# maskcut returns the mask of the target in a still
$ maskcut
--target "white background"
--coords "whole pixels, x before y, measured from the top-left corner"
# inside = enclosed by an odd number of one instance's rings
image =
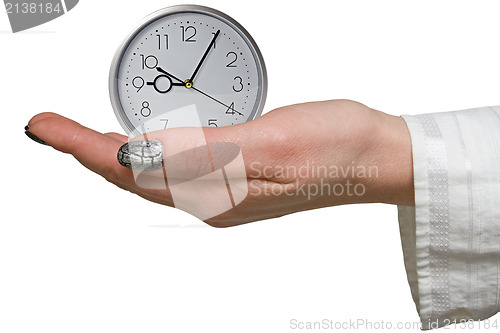
[[[177,3],[170,1],[108,1],[82,0],[72,11],[60,18],[23,33],[11,34],[6,13],[0,13],[0,108],[2,116],[0,258],[0,332],[292,332],[289,320],[312,321],[327,319],[339,322],[362,319],[374,322],[418,322],[418,318],[405,275],[395,206],[376,204],[333,207],[227,229],[212,229],[184,212],[151,203],[119,189],[84,168],[70,156],[28,140],[22,129],[33,115],[46,111],[56,112],[102,132],[115,131],[123,133],[113,113],[108,97],[108,70],[116,48],[138,21],[153,11]],[[265,112],[277,107],[299,102],[341,98],[349,98],[394,115],[445,111],[500,104],[500,26],[498,1],[253,1],[199,0],[198,4],[209,5],[237,19],[253,36],[263,53],[268,70],[269,88]]]

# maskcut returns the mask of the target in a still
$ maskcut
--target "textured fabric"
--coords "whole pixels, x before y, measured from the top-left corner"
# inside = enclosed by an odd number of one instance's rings
[[[415,206],[398,206],[398,213],[405,265],[412,294],[424,329],[436,328],[468,319],[478,320],[488,318],[500,311],[500,106],[450,112],[419,115],[415,116],[403,115],[412,139],[415,197]]]

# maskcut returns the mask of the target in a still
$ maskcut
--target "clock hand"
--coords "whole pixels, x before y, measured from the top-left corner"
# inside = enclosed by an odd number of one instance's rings
[[[240,115],[244,115],[227,105],[211,96],[200,90],[192,86],[192,84],[191,83],[191,88],[196,91],[213,100],[229,109],[230,109]],[[185,82],[188,81],[188,83],[190,83],[187,79],[186,81],[182,81],[182,80],[167,72],[160,67],[156,67],[157,71],[169,76],[178,81],[184,84],[188,84]],[[220,32],[220,31],[221,30],[217,31]]]
[[[172,82],[171,85],[174,86],[184,86],[184,83],[180,83]],[[147,82],[147,85],[155,85],[155,84],[154,80],[153,82]]]
[[[214,44],[216,40],[216,39],[220,33],[220,30],[218,30],[215,34],[210,43],[203,56],[198,64],[189,81],[192,85],[194,79],[202,64],[205,60],[209,52]]]
[[[227,105],[211,96],[198,89],[194,87],[192,87],[192,89],[215,101],[229,109],[230,109],[236,113],[242,116],[243,116],[243,114],[237,111],[233,108],[232,107]]]
[[[190,88],[192,87],[192,84],[190,80],[188,79],[187,79],[183,81],[182,80],[167,72],[160,67],[156,67],[157,71],[169,76],[178,81],[182,83],[182,84],[179,85],[182,85],[189,89]],[[178,85],[179,84],[174,84],[174,85]]]
[[[171,74],[167,72],[160,67],[156,67],[156,69],[157,71],[169,76],[178,81],[182,83],[185,82],[183,81]]]
[[[158,93],[165,93],[169,92],[172,88],[172,86],[184,86],[184,83],[175,82],[172,82],[172,79],[167,75],[159,75],[151,82],[147,82],[147,85],[152,85],[154,88]],[[165,89],[165,85],[163,82],[163,90],[161,90],[158,86],[158,81],[161,80],[167,80],[168,84],[166,88]]]

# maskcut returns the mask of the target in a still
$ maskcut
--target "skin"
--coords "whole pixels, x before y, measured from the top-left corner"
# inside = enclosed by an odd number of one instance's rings
[[[282,216],[294,212],[336,205],[360,203],[382,203],[402,205],[414,205],[411,141],[404,119],[369,108],[357,102],[346,100],[333,100],[287,106],[272,111],[253,121],[238,125],[216,128],[203,128],[206,142],[230,142],[239,146],[245,163],[249,193],[241,203],[232,209],[205,221],[213,227],[225,227]],[[40,113],[29,121],[30,132],[61,152],[72,154],[81,164],[121,188],[133,192],[146,199],[163,205],[174,206],[170,188],[156,189],[146,189],[137,185],[131,170],[119,164],[116,157],[120,147],[129,141],[128,137],[117,133],[102,134],[54,113]],[[345,169],[354,166],[361,168],[376,167],[377,175],[371,177],[348,174],[329,178],[278,172],[286,167],[300,168],[308,165],[323,166],[334,166]],[[302,186],[319,185],[322,181],[332,186],[336,184],[363,184],[364,195],[348,195],[347,191],[341,195],[308,195],[296,190]],[[148,133],[147,138],[161,141],[166,151],[169,143],[197,145],[203,143],[191,142],[185,138],[192,138],[193,128],[176,128]],[[190,173],[195,172],[202,162],[193,157],[192,161],[181,166],[174,172],[189,178]],[[141,136],[132,140],[145,140]]]

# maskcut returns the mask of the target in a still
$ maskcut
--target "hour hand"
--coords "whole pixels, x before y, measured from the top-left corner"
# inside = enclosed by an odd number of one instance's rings
[[[156,67],[157,71],[166,75],[176,80],[182,84],[173,84],[176,85],[180,85],[184,86],[189,89],[190,88],[192,87],[192,83],[189,79],[182,81],[182,80],[167,72],[160,67]]]
[[[182,80],[167,72],[160,67],[156,67],[156,69],[157,71],[166,75],[182,83],[184,82]]]

